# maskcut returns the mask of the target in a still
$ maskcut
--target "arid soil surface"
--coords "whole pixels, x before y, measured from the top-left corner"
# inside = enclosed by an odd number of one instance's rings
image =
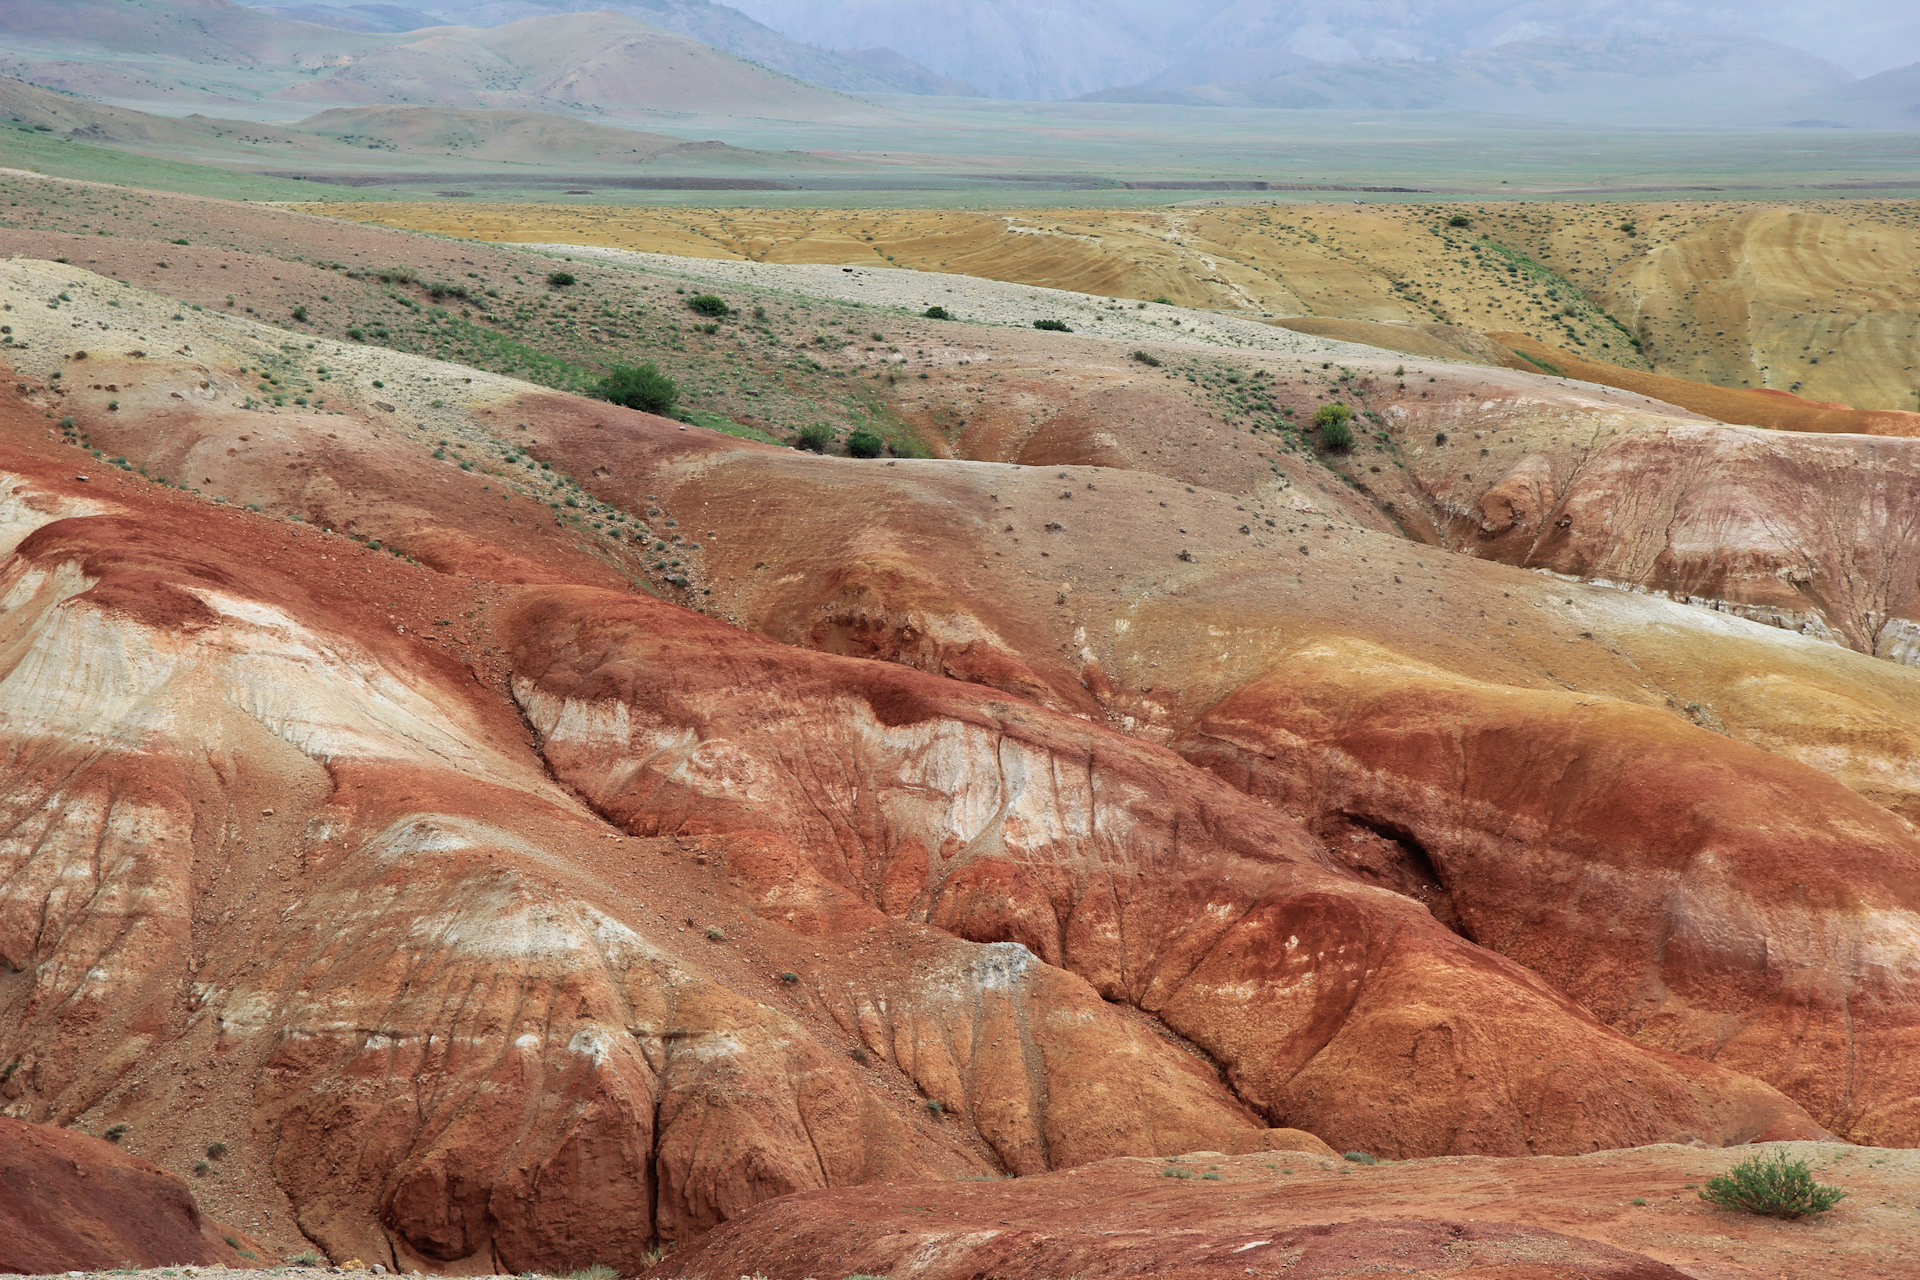
[[[1862,409],[1920,411],[1920,296],[1913,281],[1920,258],[1920,207],[1910,201],[1834,201],[1789,204],[1242,205],[1143,211],[968,211],[707,210],[466,204],[325,206],[343,216],[491,241],[587,244],[680,255],[765,262],[895,266],[1008,280],[1130,300],[1163,297],[1189,307],[1410,324],[1439,322],[1479,332],[1513,331],[1596,360],[1729,388],[1771,388]]]
[[[946,1187],[916,1186],[807,1193],[762,1207],[652,1271],[657,1277],[764,1275],[777,1280],[855,1272],[918,1280],[1003,1273],[1105,1276],[1461,1276],[1534,1280],[1568,1276],[1703,1280],[1821,1280],[1833,1276],[1908,1277],[1920,1274],[1911,1239],[1920,1210],[1920,1161],[1913,1152],[1808,1145],[1791,1148],[1826,1180],[1851,1189],[1841,1209],[1816,1219],[1782,1222],[1728,1213],[1701,1202],[1696,1188],[1734,1161],[1731,1153],[1661,1146],[1575,1158],[1508,1160],[1451,1158],[1372,1166],[1323,1157],[1239,1157],[1199,1153],[1175,1160],[1119,1160],[1035,1179]]]
[[[549,284],[554,258],[255,208],[47,186],[47,206],[0,229],[7,382],[0,393],[0,685],[0,1105],[8,1117],[97,1135],[187,1181],[203,1210],[277,1261],[310,1248],[402,1272],[644,1271],[664,1245],[779,1251],[814,1211],[790,1193],[869,1188],[830,1214],[880,1271],[898,1263],[875,1206],[936,1186],[950,1220],[1030,1212],[989,1199],[1091,1179],[1148,1180],[1175,1246],[1187,1196],[1232,1189],[1283,1234],[1337,1219],[1285,1218],[1284,1179],[1385,1180],[1333,1235],[1285,1237],[1322,1275],[1359,1258],[1487,1274],[1740,1275],[1656,1202],[1758,1142],[1795,1142],[1856,1179],[1856,1257],[1895,1260],[1908,1167],[1875,1147],[1920,1147],[1920,665],[1915,662],[1918,440],[1731,427],[1634,393],[1504,367],[1349,348],[1283,351],[1020,330],[730,283],[722,328],[698,331],[665,264],[573,262],[574,284]],[[887,425],[890,457],[805,453],[742,408],[773,393]],[[685,422],[569,395],[567,381],[643,351],[704,392]],[[1551,1157],[1620,1161],[1680,1242],[1633,1236],[1629,1211],[1540,1217],[1569,1184]],[[1060,1255],[976,1256],[1017,1280],[1089,1272],[1108,1247],[1066,1217]],[[1801,1235],[1728,1231],[1756,1275],[1829,1226]],[[1306,419],[1335,400],[1358,411],[1351,451],[1322,449]],[[807,1272],[766,1261],[687,1274],[848,1275],[867,1262],[825,1256]],[[1457,1171],[1495,1169],[1536,1192],[1500,1198]],[[997,1217],[921,1260],[990,1248]],[[1332,1150],[1420,1164],[1361,1167]]]

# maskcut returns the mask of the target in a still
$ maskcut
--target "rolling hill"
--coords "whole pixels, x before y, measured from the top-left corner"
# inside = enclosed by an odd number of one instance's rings
[[[796,41],[730,7],[707,0],[548,0],[440,0],[431,7],[446,19],[469,25],[491,27],[530,18],[590,10],[621,13],[814,84],[851,93],[896,93],[976,97],[980,91],[967,83],[937,74],[890,49],[869,47],[829,49]]]
[[[437,29],[417,40],[376,49],[323,77],[294,84],[278,92],[282,100],[334,104],[412,104],[459,108],[563,108],[597,113],[664,112],[820,118],[863,114],[871,108],[855,99],[811,85],[627,17],[601,13],[529,19],[492,29]]]

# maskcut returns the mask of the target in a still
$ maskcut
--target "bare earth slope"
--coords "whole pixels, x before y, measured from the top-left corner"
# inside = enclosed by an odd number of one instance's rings
[[[1507,1280],[1632,1277],[1636,1280],[1825,1280],[1830,1276],[1912,1277],[1920,1271],[1909,1244],[1917,1168],[1914,1154],[1821,1146],[1788,1148],[1850,1194],[1842,1209],[1823,1218],[1786,1223],[1720,1211],[1700,1202],[1695,1188],[1732,1163],[1735,1154],[1662,1147],[1576,1158],[1427,1160],[1376,1167],[1305,1156],[1238,1158],[1200,1153],[1178,1161],[1122,1160],[1011,1184],[950,1187],[915,1186],[804,1194],[765,1206],[656,1268],[653,1277],[762,1274],[782,1280],[849,1269],[907,1280],[944,1280],[981,1274],[1026,1278],[1046,1275],[1236,1277],[1252,1274],[1336,1278],[1405,1275]]]
[[[419,320],[479,351],[485,323],[525,341],[585,318],[612,355],[613,298],[684,320],[665,268],[577,261],[571,294],[544,283],[546,259],[265,210],[233,210],[245,245],[151,228],[4,228],[5,243],[82,259],[0,263],[7,312],[0,688],[11,768],[0,804],[0,1040],[11,1115],[122,1133],[127,1149],[183,1174],[218,1140],[230,1154],[198,1184],[208,1208],[284,1255],[307,1241],[400,1270],[625,1269],[791,1191],[1066,1170],[1126,1156],[1367,1150],[1387,1156],[1576,1154],[1655,1142],[1920,1141],[1919,673],[1900,644],[1914,440],[1728,428],[1635,395],[1485,364],[1439,363],[1274,332],[1278,348],[1050,334],[814,302],[743,279],[720,285],[739,318],[658,344],[669,362],[772,363],[909,423],[939,457],[824,458],[338,335],[376,300],[397,330],[421,286],[343,268],[407,263],[502,294]],[[1633,1274],[1647,1245],[1509,1215],[1473,1238],[1492,1268],[1544,1251]],[[1334,1243],[1448,1259],[1447,1226],[1356,1228]],[[1362,410],[1355,450],[1327,457],[1297,423],[1334,398]],[[1738,517],[1794,477],[1823,504],[1798,526]],[[84,270],[84,260],[191,296],[206,312]],[[315,297],[305,332],[264,325],[222,294],[274,316]],[[1570,583],[1523,567],[1544,566],[1645,589]]]
[[[98,1271],[117,1266],[242,1265],[238,1244],[230,1243],[231,1230],[202,1216],[185,1181],[100,1139],[76,1132],[0,1117],[0,1272],[34,1274],[81,1268]]]

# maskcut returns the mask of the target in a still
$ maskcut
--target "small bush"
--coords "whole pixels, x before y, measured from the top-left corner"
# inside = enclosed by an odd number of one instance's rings
[[[937,1100],[929,1098],[925,1100],[924,1107],[932,1115],[938,1116],[944,1113],[944,1105]]]
[[[1150,352],[1143,350],[1136,350],[1131,357],[1134,361],[1150,367],[1160,367],[1162,362]]]
[[[1165,295],[1159,295],[1151,300],[1154,304],[1174,306],[1172,299]]]
[[[125,1123],[117,1123],[108,1127],[103,1135],[108,1142],[117,1143],[130,1131],[130,1126]]]
[[[1378,1163],[1377,1157],[1367,1152],[1355,1151],[1345,1152],[1343,1157],[1346,1161],[1367,1165],[1374,1165]]]
[[[211,1172],[212,1166],[205,1161],[199,1161],[193,1166],[192,1171],[196,1177],[203,1177]]]
[[[209,1159],[220,1159],[228,1152],[227,1144],[221,1141],[216,1141],[208,1146],[205,1153]]]
[[[597,1263],[583,1268],[579,1268],[567,1273],[566,1280],[619,1280],[619,1272],[607,1264]]]
[[[802,428],[795,441],[796,448],[817,453],[824,453],[833,438],[831,429],[823,424],[815,423]]]
[[[1322,447],[1333,452],[1344,452],[1352,448],[1354,441],[1353,433],[1349,424],[1353,416],[1353,410],[1345,404],[1333,403],[1320,406],[1314,414],[1313,423],[1318,430]]]
[[[925,318],[936,320],[953,320],[952,314],[942,306],[936,305],[928,308],[923,314]]]
[[[1033,321],[1033,327],[1038,330],[1057,332],[1072,332],[1071,328],[1063,321],[1047,319]]]
[[[854,432],[847,438],[846,447],[848,455],[855,458],[871,459],[879,457],[883,450],[883,441],[879,436],[870,431],[862,429]]]
[[[800,979],[797,973],[790,971],[785,971],[778,976],[782,982],[788,984],[794,984],[798,983]]]
[[[293,319],[298,322],[303,323],[307,322],[309,314],[307,308],[303,305],[294,307],[291,313]]]
[[[1461,228],[1469,227],[1471,223],[1470,219],[1464,214],[1457,214],[1448,219],[1448,224],[1450,227]]]
[[[547,277],[547,283],[551,286],[557,288],[569,287],[577,283],[576,278],[572,273],[565,271],[553,271]]]
[[[726,934],[718,925],[708,926],[705,932],[709,940],[716,941],[726,941]]]
[[[1805,1160],[1790,1160],[1782,1149],[1769,1161],[1758,1154],[1734,1166],[1727,1174],[1714,1177],[1698,1193],[1701,1199],[1729,1210],[1789,1220],[1826,1212],[1849,1193],[1838,1187],[1816,1184]]]
[[[327,1261],[324,1256],[313,1250],[309,1249],[288,1257],[285,1261],[287,1265],[301,1267],[322,1267],[327,1265]]]
[[[677,403],[679,394],[677,385],[650,362],[637,367],[616,367],[600,380],[598,390],[602,398],[629,408],[664,416],[671,413]]]
[[[688,298],[686,304],[689,309],[700,315],[712,318],[723,318],[731,315],[731,308],[722,298],[712,294],[697,294]]]

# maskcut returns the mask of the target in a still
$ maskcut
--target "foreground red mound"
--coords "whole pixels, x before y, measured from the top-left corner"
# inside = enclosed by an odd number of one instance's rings
[[[1200,1152],[1179,1160],[1117,1160],[1017,1182],[922,1184],[804,1193],[759,1207],[672,1256],[648,1274],[653,1280],[744,1275],[783,1280],[865,1273],[900,1280],[1043,1280],[1047,1277],[1243,1280],[1247,1277],[1473,1277],[1477,1280],[1806,1280],[1920,1276],[1912,1241],[1912,1204],[1920,1186],[1920,1154],[1807,1143],[1786,1148],[1821,1180],[1849,1191],[1836,1210],[1792,1223],[1720,1210],[1700,1200],[1697,1189],[1743,1154],[1667,1146],[1570,1158],[1445,1158],[1375,1166],[1316,1156],[1242,1157]]]
[[[0,1273],[44,1274],[74,1270],[104,1270],[125,1265],[152,1267],[188,1264],[239,1267],[252,1265],[227,1238],[232,1232],[202,1217],[185,1181],[100,1139],[71,1131],[0,1118]]]

